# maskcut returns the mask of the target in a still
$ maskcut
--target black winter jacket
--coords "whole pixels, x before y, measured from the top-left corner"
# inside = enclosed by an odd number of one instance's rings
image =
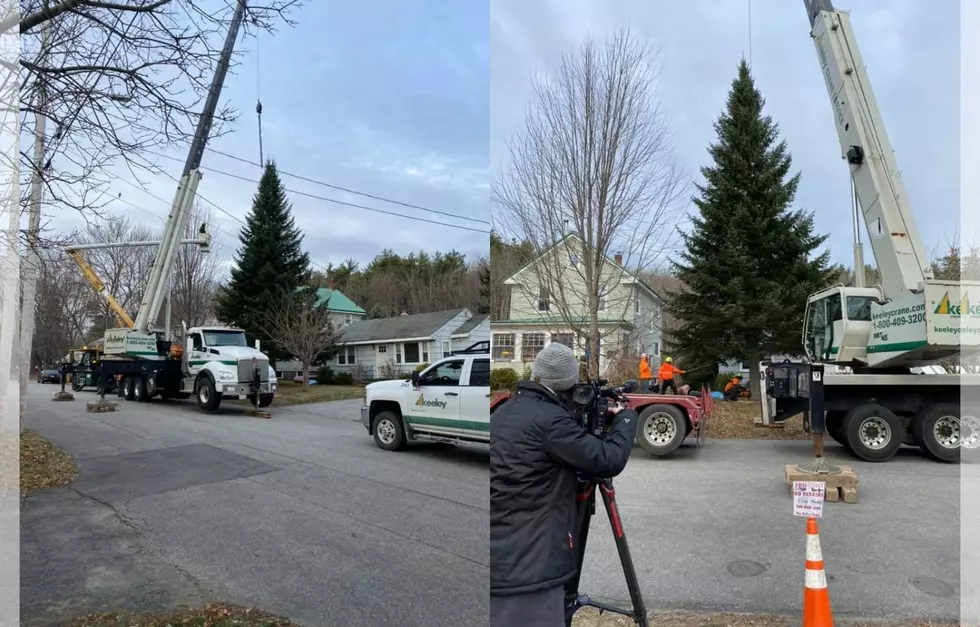
[[[564,584],[575,574],[574,546],[576,470],[597,477],[613,477],[622,472],[629,458],[639,420],[635,411],[624,409],[614,419],[611,433],[602,439],[590,434],[561,403],[553,391],[531,382],[521,382],[516,395],[493,413],[491,420],[490,539],[490,596],[504,596],[536,591]]]

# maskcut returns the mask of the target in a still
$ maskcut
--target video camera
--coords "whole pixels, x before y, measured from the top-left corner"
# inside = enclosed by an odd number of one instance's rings
[[[621,386],[615,387],[608,387],[608,380],[598,379],[576,384],[572,390],[572,402],[583,410],[582,416],[584,425],[588,431],[599,437],[607,431],[611,424],[607,419],[610,402],[626,403],[625,395],[634,392],[638,387],[638,383],[634,381],[628,381]]]

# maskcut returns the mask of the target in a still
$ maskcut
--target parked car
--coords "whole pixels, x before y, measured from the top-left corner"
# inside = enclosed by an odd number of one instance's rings
[[[58,370],[50,369],[46,369],[39,372],[38,381],[41,383],[48,383],[61,384],[61,375]]]

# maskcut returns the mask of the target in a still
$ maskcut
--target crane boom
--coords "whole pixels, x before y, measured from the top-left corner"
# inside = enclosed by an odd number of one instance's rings
[[[831,0],[804,0],[811,26],[811,34],[831,101],[843,158],[847,160],[881,278],[883,295],[890,300],[911,292],[921,292],[924,281],[933,278],[929,258],[914,221],[906,192],[900,174],[851,25],[849,12],[835,10]]]
[[[84,277],[96,291],[107,303],[122,324],[129,328],[133,328],[134,322],[125,310],[113,296],[95,271],[85,260],[78,250],[66,249],[67,254],[78,266]]]
[[[218,64],[188,154],[157,253],[152,266],[149,279],[134,326],[134,331],[141,334],[148,334],[150,325],[156,322],[165,299],[168,278],[172,272],[176,251],[180,237],[184,233],[202,174],[199,168],[213,123],[218,101],[230,63],[230,59],[246,7],[246,0],[237,0],[235,10]]]

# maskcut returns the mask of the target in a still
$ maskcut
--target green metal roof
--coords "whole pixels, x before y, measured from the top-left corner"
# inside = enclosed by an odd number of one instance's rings
[[[317,301],[318,305],[322,305],[325,301],[328,302],[328,310],[334,312],[342,313],[359,314],[363,315],[367,312],[355,303],[340,291],[327,288],[319,288],[317,291]]]

